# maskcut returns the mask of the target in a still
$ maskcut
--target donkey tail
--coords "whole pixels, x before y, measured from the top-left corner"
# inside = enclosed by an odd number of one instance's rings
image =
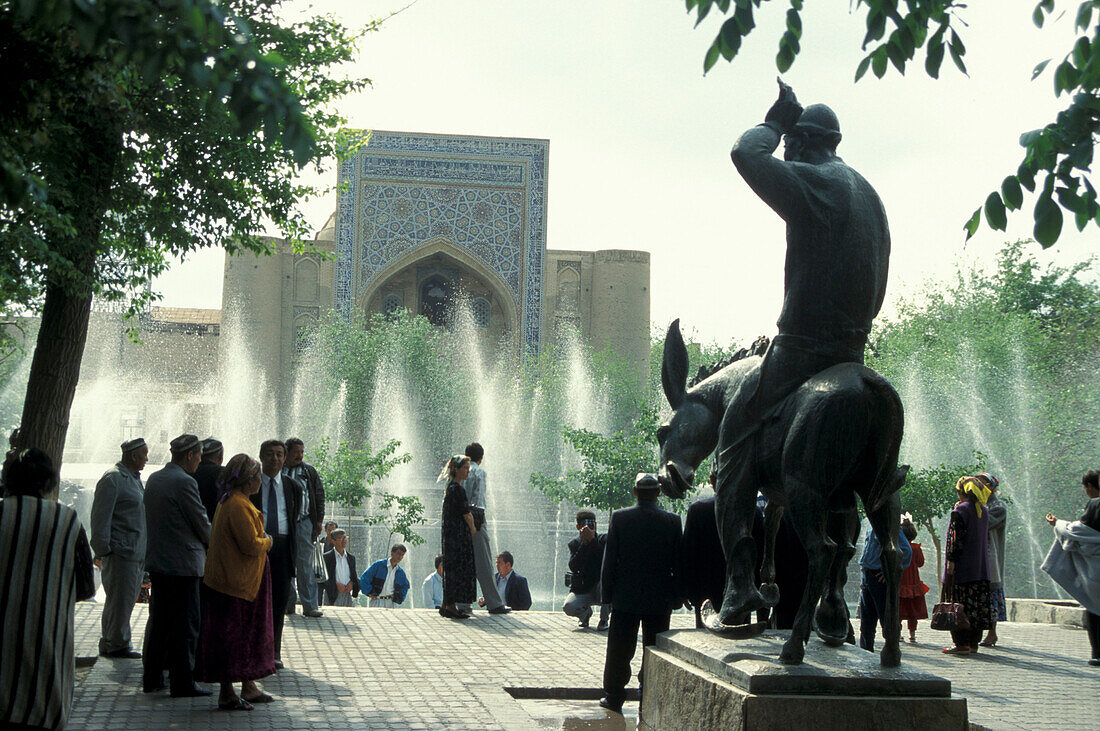
[[[896,391],[885,378],[872,371],[864,375],[864,380],[871,393],[875,427],[873,431],[875,435],[871,447],[876,463],[875,478],[865,502],[865,509],[870,514],[878,510],[903,486],[909,469],[909,465],[897,465],[904,426],[904,413],[902,403]]]

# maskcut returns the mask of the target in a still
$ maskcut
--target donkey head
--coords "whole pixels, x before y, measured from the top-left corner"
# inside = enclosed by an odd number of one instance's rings
[[[681,499],[693,485],[695,469],[714,449],[717,443],[720,414],[715,414],[696,391],[687,389],[688,353],[682,337],[677,319],[670,325],[665,340],[662,367],[662,383],[665,395],[673,411],[671,418],[659,427],[657,434],[660,450],[660,464],[658,476],[663,492],[671,498]]]

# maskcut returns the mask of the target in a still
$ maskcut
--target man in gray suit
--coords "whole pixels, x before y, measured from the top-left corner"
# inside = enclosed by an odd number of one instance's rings
[[[211,695],[211,691],[196,685],[193,678],[196,650],[200,626],[200,588],[210,534],[210,523],[200,498],[197,483],[192,476],[201,461],[202,444],[196,435],[183,434],[170,442],[172,461],[149,477],[144,498],[148,535],[146,565],[151,581],[150,615],[145,634],[143,692],[154,692],[164,688],[163,669],[169,670],[172,697]]]
[[[91,546],[96,558],[100,563],[106,599],[101,618],[100,654],[108,657],[137,659],[142,655],[131,647],[130,617],[140,589],[146,550],[146,519],[143,501],[145,495],[139,474],[148,461],[148,447],[142,438],[123,442],[121,460],[103,475],[96,487],[91,512]]]

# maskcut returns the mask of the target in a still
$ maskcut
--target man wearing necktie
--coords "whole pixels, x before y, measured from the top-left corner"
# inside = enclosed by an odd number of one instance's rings
[[[272,547],[268,554],[271,568],[275,666],[280,670],[283,666],[281,659],[281,640],[285,617],[285,613],[294,573],[295,549],[295,530],[299,513],[302,488],[291,476],[282,474],[286,451],[284,443],[278,440],[267,440],[260,446],[260,459],[262,470],[261,490],[250,498],[263,515],[266,533],[273,539]]]

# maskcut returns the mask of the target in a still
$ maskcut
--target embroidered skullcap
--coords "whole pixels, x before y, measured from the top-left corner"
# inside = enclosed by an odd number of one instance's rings
[[[988,472],[981,472],[975,476],[984,482],[989,486],[996,489],[999,485],[999,480],[995,476]]]
[[[639,490],[654,490],[659,489],[660,485],[657,476],[651,473],[638,473],[636,476],[635,488]]]
[[[170,441],[170,451],[174,454],[180,454],[189,452],[201,443],[198,437],[192,434],[183,434]]]
[[[144,439],[139,437],[122,443],[121,446],[122,453],[127,453],[138,449],[147,445]]]
[[[211,437],[202,440],[203,449],[202,447],[202,453],[204,456],[216,454],[223,451],[223,445],[218,439]]]

